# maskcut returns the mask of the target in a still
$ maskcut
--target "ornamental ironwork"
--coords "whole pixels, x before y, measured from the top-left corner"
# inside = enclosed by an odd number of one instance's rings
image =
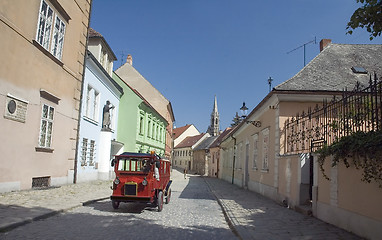
[[[358,81],[353,90],[349,92],[346,88],[342,93],[342,97],[335,96],[330,100],[325,99],[320,105],[316,104],[313,111],[311,107],[301,113],[298,113],[285,121],[285,153],[296,153],[313,152],[320,148],[325,144],[329,145],[344,136],[347,136],[359,131],[365,132],[382,130],[382,81],[377,78],[376,73],[373,80],[370,75],[369,85],[363,89]]]

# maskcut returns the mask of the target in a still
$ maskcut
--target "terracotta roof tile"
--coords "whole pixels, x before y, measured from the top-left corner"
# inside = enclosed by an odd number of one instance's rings
[[[198,135],[186,137],[183,141],[179,143],[176,147],[177,148],[191,147],[201,139],[206,133],[203,133]]]
[[[89,37],[102,37],[103,39],[103,36],[98,32],[91,28],[89,28]]]
[[[232,129],[233,128],[226,128],[210,146],[210,148],[217,147],[219,146],[223,139],[227,134],[229,134]]]
[[[186,125],[178,128],[173,129],[173,133],[174,139],[178,138],[181,134],[185,132],[191,125],[189,124]]]

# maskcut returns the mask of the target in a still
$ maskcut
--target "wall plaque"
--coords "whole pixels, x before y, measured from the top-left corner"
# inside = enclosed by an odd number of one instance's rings
[[[13,120],[20,122],[25,123],[26,119],[26,115],[28,102],[17,98],[12,96],[8,94],[6,98],[5,110],[4,117],[8,119]]]

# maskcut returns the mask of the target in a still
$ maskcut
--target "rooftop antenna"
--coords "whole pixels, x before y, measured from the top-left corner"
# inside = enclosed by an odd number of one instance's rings
[[[305,43],[302,45],[286,53],[288,54],[302,47],[303,47],[304,51],[304,68],[306,65],[306,53],[305,55],[306,51],[306,47],[305,46],[309,44],[314,42],[315,45],[316,43],[316,38],[315,36],[314,40],[308,41],[310,42]]]
[[[120,66],[124,65],[123,64],[124,59],[125,61],[125,57],[127,57],[127,53],[126,55],[125,51],[120,51],[119,53],[121,57],[120,59],[121,63]]]

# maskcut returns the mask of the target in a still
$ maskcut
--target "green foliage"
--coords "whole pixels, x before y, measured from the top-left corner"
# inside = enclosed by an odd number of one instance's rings
[[[381,35],[382,29],[382,0],[356,0],[358,4],[362,2],[363,6],[359,8],[354,12],[349,21],[347,25],[347,34],[352,34],[354,29],[359,28],[365,28],[370,34],[370,40],[376,37]]]
[[[326,158],[332,155],[333,156],[332,167],[336,166],[341,160],[347,168],[353,166],[358,169],[363,169],[362,181],[369,182],[376,181],[382,189],[382,131],[371,131],[369,132],[356,132],[352,135],[343,137],[331,145],[329,146],[326,145],[316,152],[319,154],[318,161],[321,170],[325,178],[329,179],[324,170],[323,166]]]

